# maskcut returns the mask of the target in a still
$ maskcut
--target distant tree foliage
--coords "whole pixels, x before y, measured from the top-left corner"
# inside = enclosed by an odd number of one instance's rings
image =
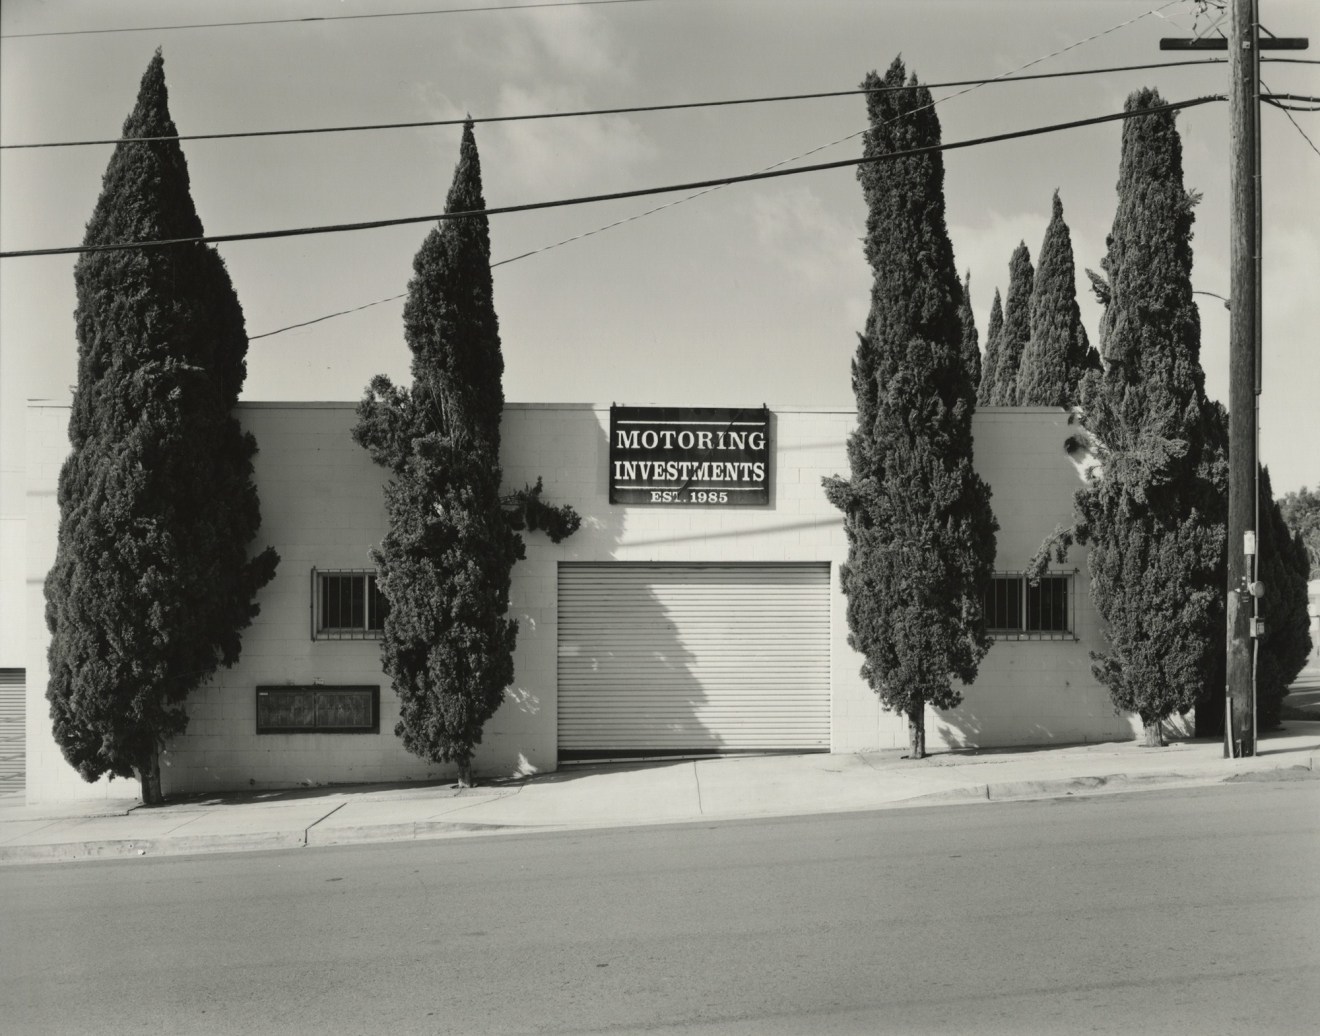
[[[992,403],[1001,406],[1016,406],[1020,404],[1019,385],[1019,372],[1022,355],[1030,336],[1030,320],[1034,275],[1029,251],[1024,242],[1020,242],[1011,257],[1009,286],[1004,306],[1003,327],[998,346],[998,359]]]
[[[139,778],[145,803],[161,802],[159,751],[187,727],[185,698],[220,666],[232,666],[240,655],[240,634],[258,613],[254,594],[273,577],[278,558],[272,548],[248,557],[261,520],[252,464],[257,445],[232,416],[245,376],[246,335],[243,314],[222,260],[210,246],[194,244],[159,248],[83,253],[75,266],[78,375],[68,429],[72,450],[59,477],[60,526],[56,560],[45,582],[45,619],[50,631],[48,691],[54,736],[68,762],[89,782],[106,773]],[[84,238],[85,245],[200,236],[204,232],[191,198],[186,160],[176,140],[117,144]],[[138,98],[123,127],[122,137],[175,137],[159,50],[142,77]]]
[[[1063,217],[1062,203],[1056,189],[1052,202],[1052,213],[1038,257],[1029,307],[1029,337],[1021,357],[1018,376],[1018,404],[1024,406],[1076,406],[1080,400],[1080,382],[1086,371],[1100,367],[1098,354],[1091,347],[1080,317],[1076,296],[1076,276],[1070,231]]]
[[[848,602],[849,644],[865,657],[861,672],[887,708],[907,714],[912,756],[925,755],[925,707],[952,708],[962,700],[951,679],[971,684],[991,641],[984,629],[983,594],[993,574],[996,523],[991,511],[989,487],[973,472],[971,426],[975,391],[962,353],[964,333],[958,310],[961,293],[945,222],[942,157],[937,152],[860,167],[858,175],[868,207],[866,255],[874,271],[871,311],[851,368],[859,425],[848,441],[851,476],[824,479],[827,498],[842,511],[850,551],[840,577]],[[927,89],[867,94],[870,128],[864,139],[864,155],[871,156],[939,144],[941,130]],[[863,88],[905,85],[905,65],[897,58],[882,79],[874,72],[867,76]]]
[[[1304,486],[1298,491],[1285,494],[1280,503],[1283,516],[1292,531],[1301,537],[1308,557],[1312,573],[1320,575],[1320,485],[1313,491]]]
[[[1257,723],[1261,730],[1273,729],[1279,725],[1281,705],[1290,685],[1305,665],[1312,648],[1309,626],[1307,585],[1311,568],[1302,537],[1289,528],[1280,505],[1274,498],[1268,469],[1262,468],[1259,474],[1258,580],[1264,584],[1264,595],[1259,602],[1260,613],[1266,624],[1266,632],[1260,643],[1257,671]]]
[[[431,762],[456,764],[460,785],[471,785],[473,752],[512,679],[517,622],[507,616],[512,567],[525,553],[517,528],[544,528],[556,542],[575,531],[581,521],[571,507],[552,507],[541,500],[541,484],[503,498],[499,457],[503,362],[491,275],[488,219],[484,215],[442,222],[429,233],[416,256],[404,312],[405,335],[412,357],[412,388],[395,387],[385,375],[374,378],[360,406],[353,438],[392,474],[385,491],[389,531],[373,554],[380,586],[390,604],[382,637],[382,663],[400,700],[400,718],[394,730],[409,751]],[[446,203],[446,213],[484,210],[479,157],[470,120],[464,126],[458,163]]]
[[[1115,707],[1140,715],[1149,745],[1162,744],[1162,720],[1193,705],[1202,687],[1223,682],[1226,491],[1226,435],[1216,408],[1207,401],[1199,358],[1200,324],[1191,288],[1193,196],[1183,188],[1181,146],[1171,112],[1124,121],[1117,207],[1099,289],[1108,303],[1102,322],[1103,372],[1089,372],[1082,385],[1083,434],[1070,445],[1091,450],[1100,464],[1076,498],[1076,525],[1057,533],[1053,543],[1061,561],[1071,541],[1090,544],[1091,597],[1105,623],[1108,649],[1092,653],[1094,675],[1108,687]],[[1127,98],[1127,112],[1163,104],[1158,92],[1141,89]]]
[[[991,311],[988,323],[984,361],[981,365],[981,375],[977,390],[977,404],[981,406],[993,405],[999,365],[999,355],[1003,332],[1003,310],[1000,292],[997,287],[994,293]]]
[[[962,285],[959,307],[959,317],[962,330],[962,349],[963,361],[974,389],[978,388],[981,378],[981,358],[978,335],[970,298],[970,285],[971,275],[969,270]]]

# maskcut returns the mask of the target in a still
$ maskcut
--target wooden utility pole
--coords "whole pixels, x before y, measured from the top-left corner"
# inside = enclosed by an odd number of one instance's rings
[[[1255,600],[1247,588],[1256,581],[1256,411],[1259,388],[1257,364],[1259,315],[1259,40],[1257,0],[1233,0],[1228,40],[1230,79],[1230,286],[1231,308],[1229,348],[1229,477],[1228,508],[1226,710],[1225,754],[1230,757],[1255,755],[1254,675],[1252,638]]]
[[[1263,588],[1258,581],[1258,412],[1261,383],[1261,268],[1260,53],[1262,49],[1304,50],[1309,46],[1307,38],[1261,38],[1257,0],[1231,0],[1231,18],[1227,38],[1161,39],[1161,50],[1228,50],[1230,77],[1230,226],[1229,473],[1227,554],[1227,598],[1225,758],[1256,754],[1255,661],[1259,638],[1264,632],[1258,604]]]

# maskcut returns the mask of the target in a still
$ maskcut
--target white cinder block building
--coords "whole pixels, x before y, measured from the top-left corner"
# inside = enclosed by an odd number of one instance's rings
[[[764,479],[744,453],[726,455],[743,466],[712,471],[744,506],[694,501],[690,480],[713,470],[615,465],[633,455],[611,456],[611,407],[571,404],[509,404],[503,418],[503,470],[508,488],[544,480],[547,500],[573,505],[584,518],[581,530],[558,546],[539,533],[526,533],[527,558],[514,569],[511,607],[520,624],[514,680],[475,757],[478,774],[547,771],[571,760],[737,751],[870,751],[906,745],[904,717],[884,712],[859,673],[861,658],[850,649],[838,569],[848,553],[840,515],[823,497],[821,477],[848,473],[845,442],[856,418],[852,411],[782,407],[742,412],[763,416]],[[255,468],[264,522],[253,548],[273,545],[282,557],[276,577],[260,594],[261,615],[243,637],[242,658],[189,699],[190,726],[162,757],[165,794],[217,789],[437,778],[453,773],[410,756],[393,733],[399,705],[378,658],[381,610],[368,550],[384,536],[383,472],[351,438],[353,403],[242,403],[239,417],[260,443]],[[991,487],[1000,530],[991,611],[997,640],[959,709],[927,715],[928,749],[1134,739],[1140,721],[1114,712],[1107,693],[1091,676],[1088,652],[1101,642],[1080,553],[1033,589],[1019,575],[1044,536],[1069,517],[1078,474],[1064,451],[1068,414],[1052,408],[984,408],[975,415],[975,467]],[[136,786],[84,783],[64,761],[51,736],[47,702],[43,580],[54,560],[58,519],[56,483],[67,445],[68,405],[36,402],[29,408],[27,717],[28,801],[131,794]],[[611,497],[649,499],[656,476],[689,480],[686,497],[672,503],[610,503]],[[683,428],[715,430],[712,411],[664,413],[674,449]],[[740,480],[756,483],[748,497],[737,498]]]

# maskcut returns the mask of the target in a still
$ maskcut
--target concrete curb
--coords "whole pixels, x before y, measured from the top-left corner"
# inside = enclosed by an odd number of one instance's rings
[[[99,859],[125,859],[224,852],[239,852],[274,849],[301,848],[306,844],[304,832],[291,831],[250,834],[228,834],[65,842],[37,845],[0,846],[0,864],[63,862]]]
[[[465,835],[478,835],[563,829],[555,824],[546,826],[446,821],[424,821],[392,824],[347,827],[321,833],[314,827],[308,830],[306,843],[309,847],[413,841]]]
[[[579,831],[686,823],[702,823],[855,812],[868,812],[925,806],[1022,801],[1051,798],[1099,796],[1109,794],[1233,783],[1279,774],[1310,775],[1320,772],[1320,753],[1308,753],[1303,759],[1243,760],[1226,772],[1223,768],[1194,772],[1114,773],[1101,775],[970,783],[893,800],[836,807],[789,807],[779,810],[731,814],[704,814],[664,818],[644,817],[595,821],[583,819],[540,824],[445,820],[430,820],[336,826],[321,823],[337,810],[331,810],[308,826],[261,832],[91,840],[0,846],[0,865],[144,858],[198,854],[416,841],[504,834]]]

